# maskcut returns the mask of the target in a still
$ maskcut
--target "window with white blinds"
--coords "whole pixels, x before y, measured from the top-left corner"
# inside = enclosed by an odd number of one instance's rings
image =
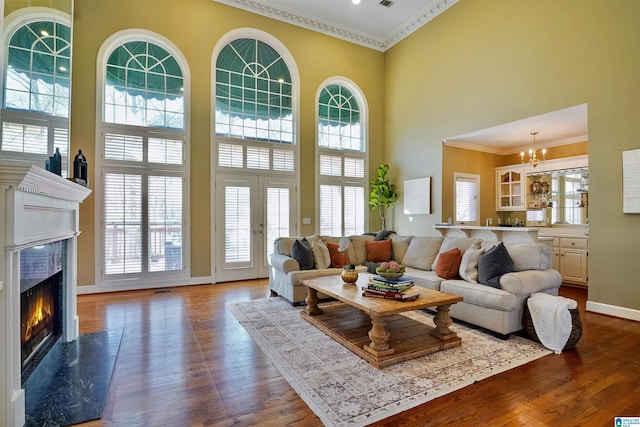
[[[358,90],[341,82],[330,82],[320,89],[317,102],[317,143],[318,181],[319,230],[321,234],[334,236],[363,234],[367,223],[367,201],[365,197],[367,185],[367,163],[368,157],[364,135],[362,128],[364,112],[361,110],[362,96]]]
[[[184,85],[182,68],[170,50],[153,42],[129,39],[106,54],[103,108],[101,159],[98,166],[101,170],[103,195],[103,281],[134,278],[145,279],[151,274],[184,273],[186,264],[187,220],[185,213],[187,194],[185,190],[188,167],[187,163],[184,123]]]
[[[239,141],[235,143],[227,142],[218,142],[218,157],[217,166],[220,168],[230,168],[239,169],[243,168],[255,170],[286,172],[295,173],[295,157],[296,153],[294,148],[282,148],[278,144],[247,141]]]
[[[225,237],[225,263],[233,263],[250,262],[252,254],[252,250],[251,197],[250,188],[243,186],[225,186],[225,223],[224,227]]]
[[[0,132],[0,157],[36,164],[42,167],[58,148],[62,158],[62,176],[66,177],[68,169],[70,81],[71,50],[70,46],[71,34],[69,24],[58,22],[60,17],[47,17],[38,11],[31,15],[24,15],[19,18],[25,24],[18,24],[6,39],[6,64],[4,71],[3,97]]]
[[[290,236],[292,231],[290,228],[290,205],[293,201],[291,199],[289,187],[280,188],[276,187],[268,187],[266,196],[267,200],[266,207],[266,252],[268,257],[274,250],[274,243],[277,238],[283,236]]]
[[[455,220],[456,224],[480,225],[480,176],[473,174],[454,173],[454,200]]]

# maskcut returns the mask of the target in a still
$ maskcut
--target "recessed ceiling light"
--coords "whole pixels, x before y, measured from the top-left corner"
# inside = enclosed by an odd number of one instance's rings
[[[360,4],[360,1],[362,0],[352,0],[352,2],[355,6],[356,5]]]

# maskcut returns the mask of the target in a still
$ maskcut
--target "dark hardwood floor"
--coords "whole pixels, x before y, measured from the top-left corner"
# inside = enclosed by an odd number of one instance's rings
[[[78,296],[78,307],[81,333],[122,328],[124,333],[102,419],[81,426],[321,426],[321,422],[293,390],[225,307],[228,302],[269,297],[267,280],[220,284]],[[640,416],[640,323],[592,313],[585,312],[586,290],[562,287],[560,294],[578,300],[584,332],[575,350],[548,356],[469,386],[375,424],[379,426],[501,425],[520,426],[556,425],[613,426],[614,416]]]

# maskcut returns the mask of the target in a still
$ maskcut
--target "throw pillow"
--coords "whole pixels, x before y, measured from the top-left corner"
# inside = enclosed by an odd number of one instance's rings
[[[349,264],[349,260],[348,256],[347,251],[341,252],[339,250],[339,244],[332,243],[328,242],[327,247],[329,251],[331,262],[330,266],[336,268],[340,268],[344,266]]]
[[[311,241],[311,246],[316,268],[317,269],[324,269],[328,268],[331,264],[331,259],[330,254],[328,248],[322,239],[319,238]]]
[[[435,271],[438,276],[448,280],[457,277],[462,258],[462,254],[458,248],[455,248],[448,251],[440,254],[439,260],[436,266]]]
[[[414,236],[399,236],[396,234],[392,234],[389,238],[392,242],[393,259],[399,263],[403,264],[403,260],[411,240]]]
[[[514,270],[514,263],[503,243],[501,242],[479,257],[478,266],[478,281],[479,283],[498,288],[500,287],[499,280],[502,275]]]
[[[442,253],[450,250],[454,248],[458,248],[463,254],[473,244],[479,240],[474,238],[460,237],[445,237],[443,240],[438,253],[433,261],[433,266],[437,265],[439,256]]]
[[[423,270],[431,270],[434,264],[434,260],[443,241],[442,237],[421,237],[412,238],[402,260],[402,263],[407,266]]]
[[[462,257],[461,264],[459,270],[459,274],[461,278],[469,282],[473,283],[477,283],[478,279],[478,265],[479,257],[486,251],[477,243],[476,243],[465,251]]]
[[[310,270],[315,268],[314,259],[310,244],[304,237],[302,240],[296,240],[293,244],[291,250],[291,256],[298,261],[301,270]]]
[[[366,241],[367,259],[368,262],[375,262],[390,261],[392,257],[392,240],[384,240],[380,241]]]

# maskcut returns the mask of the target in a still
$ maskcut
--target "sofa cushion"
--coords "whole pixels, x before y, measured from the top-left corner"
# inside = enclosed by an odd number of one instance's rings
[[[463,280],[456,279],[452,280],[446,280],[441,283],[440,291],[456,295],[463,297],[464,303],[493,309],[501,311],[512,311],[516,309],[516,305],[518,301],[516,295],[501,289],[483,285],[470,283]]]
[[[413,236],[400,236],[395,234],[388,237],[392,242],[393,259],[399,263],[403,265],[403,259],[405,255],[411,240],[412,240]]]
[[[477,241],[465,251],[462,257],[461,262],[459,269],[459,274],[461,278],[469,282],[473,283],[477,283],[478,279],[478,265],[479,257],[486,251],[481,248],[479,243]]]
[[[339,250],[339,244],[327,242],[327,247],[329,251],[331,262],[330,266],[334,268],[339,268],[349,264],[349,260],[347,251],[341,252]]]
[[[390,261],[392,257],[392,240],[383,240],[381,241],[369,241],[365,242],[367,253],[367,262],[377,262]]]
[[[275,240],[274,245],[274,252],[282,255],[291,256],[291,249],[293,244],[297,239],[294,237],[280,237]]]
[[[488,251],[481,255],[478,262],[478,282],[482,284],[498,288],[500,287],[499,281],[501,276],[506,273],[514,271],[514,263],[503,243],[500,242]]]
[[[423,270],[431,270],[437,253],[443,240],[442,237],[413,237],[410,242],[406,252],[403,258],[402,263],[407,266]]]
[[[295,240],[291,248],[291,257],[298,261],[301,270],[309,270],[314,269],[315,265],[313,254],[310,243],[308,242],[306,238],[299,240]]]
[[[348,248],[348,252],[349,258],[351,263],[357,265],[364,265],[367,261],[367,256],[366,241],[374,241],[374,236],[360,235],[353,235],[349,236],[350,244]]]
[[[320,236],[314,235],[307,238],[310,241],[316,269],[325,269],[330,267],[331,261],[330,254],[328,249],[325,243]]]
[[[514,262],[514,271],[537,270],[543,270],[551,268],[551,247],[545,243],[535,242],[533,243],[504,244]]]
[[[442,253],[439,259],[438,263],[435,268],[437,275],[445,279],[451,279],[457,277],[462,258],[462,254],[458,248],[451,249],[453,250]]]
[[[473,238],[453,237],[447,237],[442,240],[441,245],[437,254],[433,262],[434,265],[437,265],[438,259],[440,254],[448,251],[455,248],[459,248],[462,254],[474,243],[478,242],[478,239]]]

